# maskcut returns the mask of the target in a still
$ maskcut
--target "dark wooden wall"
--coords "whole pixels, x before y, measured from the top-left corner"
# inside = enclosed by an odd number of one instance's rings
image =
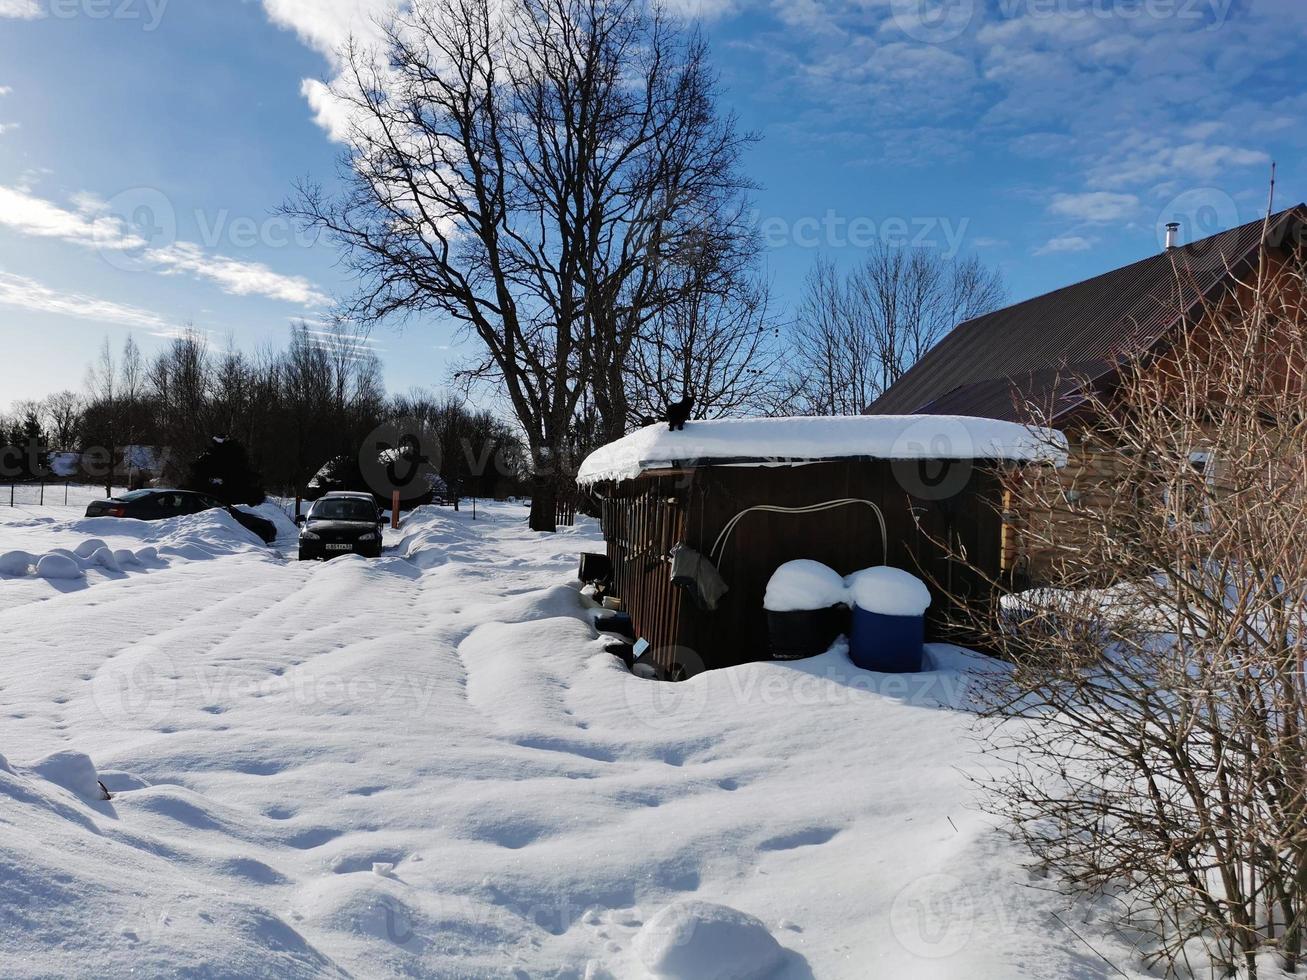
[[[785,467],[705,467],[674,476],[646,477],[612,488],[603,508],[605,532],[616,571],[615,589],[631,614],[638,635],[649,640],[660,662],[718,667],[767,658],[767,632],[763,598],[770,575],[786,561],[805,557],[823,562],[842,574],[885,563],[942,583],[949,591],[980,596],[984,584],[964,567],[948,560],[932,540],[954,539],[964,546],[971,562],[997,576],[1002,558],[997,479],[981,465],[955,464],[952,481],[944,484],[956,492],[942,501],[913,496],[905,486],[927,486],[899,463],[849,460]],[[883,552],[878,521],[866,505],[851,505],[815,514],[750,513],[739,522],[717,565],[730,589],[716,612],[701,611],[669,583],[669,566],[661,557],[681,539],[707,555],[725,524],[740,511],[756,505],[804,506],[838,498],[870,499],[882,509],[888,530],[888,553]],[[930,615],[932,636],[941,637],[949,607],[942,590],[932,587],[935,598]]]
[[[676,648],[681,638],[683,592],[670,584],[670,564],[665,557],[674,545],[685,539],[686,508],[676,480],[665,478],[646,478],[621,484],[602,499],[602,526],[614,572],[613,592],[622,599],[623,609],[631,615],[637,636],[649,640],[654,649],[654,658],[668,670],[682,659]]]

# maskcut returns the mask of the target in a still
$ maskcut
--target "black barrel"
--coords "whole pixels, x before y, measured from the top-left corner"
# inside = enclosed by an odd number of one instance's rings
[[[767,611],[770,657],[775,660],[798,660],[818,655],[827,651],[838,636],[848,631],[849,609],[843,605],[836,605],[824,609],[781,612]]]

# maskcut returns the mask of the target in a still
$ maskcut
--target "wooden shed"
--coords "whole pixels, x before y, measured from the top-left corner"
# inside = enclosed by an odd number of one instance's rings
[[[1059,434],[1004,421],[944,416],[861,416],[836,418],[741,419],[689,423],[683,432],[652,425],[598,450],[582,464],[577,482],[598,500],[613,576],[610,592],[620,597],[638,638],[649,642],[652,659],[669,673],[689,673],[768,658],[767,622],[762,600],[770,576],[782,563],[801,558],[821,561],[842,574],[877,565],[892,565],[944,584],[955,594],[975,594],[984,587],[980,577],[947,558],[936,542],[950,539],[965,547],[969,559],[988,573],[1001,573],[1002,523],[998,465],[1064,462],[1064,442]],[[710,558],[729,588],[714,610],[704,609],[687,590],[672,584],[670,553],[680,543]],[[949,607],[938,587],[928,623],[932,637],[940,638]]]

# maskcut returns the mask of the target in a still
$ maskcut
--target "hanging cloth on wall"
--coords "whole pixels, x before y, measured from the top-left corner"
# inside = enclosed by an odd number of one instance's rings
[[[716,567],[699,552],[682,542],[674,546],[669,553],[671,561],[671,581],[673,585],[685,589],[700,609],[711,611],[716,610],[721,597],[730,589]]]

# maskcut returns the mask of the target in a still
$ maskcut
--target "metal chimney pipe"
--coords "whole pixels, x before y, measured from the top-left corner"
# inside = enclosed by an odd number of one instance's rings
[[[1167,250],[1174,249],[1178,243],[1178,236],[1180,225],[1178,222],[1171,222],[1166,224],[1166,233],[1165,246]]]

